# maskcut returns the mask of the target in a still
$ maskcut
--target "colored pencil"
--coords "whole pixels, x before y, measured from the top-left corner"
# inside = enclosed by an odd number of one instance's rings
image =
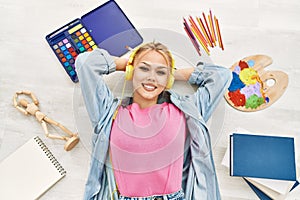
[[[204,50],[205,50],[208,55],[210,55],[209,49],[207,47],[205,43],[203,43],[203,42],[199,36],[196,32],[194,28],[192,26],[192,29],[191,29],[194,34],[197,38],[199,42],[202,46]]]
[[[194,35],[190,28],[188,23],[186,19],[184,18],[183,17],[184,22],[184,26],[185,26],[188,32],[192,38],[197,44],[198,46],[199,47],[198,43],[197,42],[197,40]]]
[[[187,27],[184,27],[184,29],[186,32],[191,41],[195,48],[198,54],[201,56],[201,54],[199,46],[197,42],[193,39],[193,35],[191,35],[187,29]]]
[[[217,20],[216,16],[214,16],[214,20],[216,28],[217,39],[219,46],[220,48],[221,46],[220,37],[218,29]]]
[[[203,17],[206,27],[207,33],[208,31],[208,36],[212,45],[212,48],[214,46],[212,37],[208,23],[205,15],[203,11],[202,13]]]
[[[191,28],[188,23],[186,19],[184,19],[184,24],[188,32],[197,45],[199,50],[200,50],[200,47],[195,36],[192,31]]]
[[[213,22],[212,13],[210,9],[209,14],[209,16],[208,17],[211,31],[212,35],[213,42],[216,47],[216,39],[214,26]]]
[[[203,17],[203,21],[200,17],[195,17],[195,19],[191,16],[188,17],[188,19],[183,18],[184,22],[183,21],[184,29],[189,38],[193,44],[199,55],[201,55],[201,51],[200,46],[200,44],[209,56],[210,54],[209,46],[213,48],[213,47],[217,46],[217,42],[218,42],[218,46],[223,50],[224,50],[224,45],[222,40],[219,22],[216,16],[213,16],[212,12],[213,11],[209,10],[209,14],[206,16],[204,12],[202,12]]]
[[[191,24],[191,27],[194,28],[197,34],[201,40],[204,45],[205,43],[205,46],[207,46],[207,42],[205,38],[201,32],[193,18],[190,16],[189,20]]]
[[[219,25],[218,20],[215,15],[214,17],[216,28],[216,30],[218,38],[219,45],[222,50],[224,50],[223,42],[222,41],[220,29]]]
[[[213,26],[210,16],[209,14],[208,19],[211,32],[212,40],[213,45],[216,46],[216,42],[214,41],[216,41],[214,33]]]
[[[183,21],[184,29],[185,30],[187,34],[194,46],[198,54],[201,56],[200,47],[198,43],[197,44],[197,40],[194,36],[191,30],[190,29],[188,24],[186,20],[183,18],[184,22]]]
[[[202,31],[203,32],[206,39],[209,45],[209,46],[213,47],[213,46],[210,40],[207,32],[205,28],[201,18],[197,17],[196,20],[197,18],[198,24],[199,24]]]

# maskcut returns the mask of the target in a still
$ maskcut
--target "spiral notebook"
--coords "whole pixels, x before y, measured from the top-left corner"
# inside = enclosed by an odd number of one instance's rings
[[[66,175],[66,171],[64,169],[42,140],[37,136],[31,139],[13,153],[3,160],[0,164],[0,199],[19,199],[30,200],[37,199],[48,190],[56,183],[60,180]]]

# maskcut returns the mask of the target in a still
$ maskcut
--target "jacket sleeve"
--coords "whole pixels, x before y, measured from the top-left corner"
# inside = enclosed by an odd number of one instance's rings
[[[87,111],[95,133],[98,133],[97,128],[98,122],[103,121],[108,114],[114,99],[113,93],[110,90],[106,84],[103,79],[103,75],[108,74],[115,71],[116,67],[113,59],[106,50],[100,49],[96,49],[92,51],[80,54],[76,59],[75,66],[79,80],[81,90]]]
[[[205,121],[209,119],[212,113],[223,96],[226,89],[228,88],[232,78],[232,72],[228,69],[223,67],[210,64],[201,64],[203,63],[197,65],[189,80],[189,84],[194,84],[198,86],[198,88],[194,95],[195,101],[200,113]]]

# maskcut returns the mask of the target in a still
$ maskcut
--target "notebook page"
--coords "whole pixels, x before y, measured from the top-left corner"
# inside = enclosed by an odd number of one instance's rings
[[[59,164],[55,159],[50,160],[50,159],[43,150],[34,138],[32,138],[26,143],[5,159],[0,163],[0,199],[36,199],[49,189],[53,185],[63,177],[65,176],[65,173],[60,172],[52,162]]]

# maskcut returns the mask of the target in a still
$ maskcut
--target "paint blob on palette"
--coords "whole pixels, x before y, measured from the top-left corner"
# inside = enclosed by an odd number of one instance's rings
[[[86,51],[91,51],[97,47],[91,35],[87,31],[85,27],[78,21],[74,21],[60,29],[54,34],[50,35],[48,38],[49,43],[51,46],[57,57],[63,66],[65,70],[73,82],[78,82],[78,78],[75,69],[75,60],[78,55]]]

